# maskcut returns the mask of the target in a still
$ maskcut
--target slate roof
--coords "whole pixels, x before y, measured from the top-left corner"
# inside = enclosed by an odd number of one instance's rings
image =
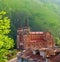
[[[44,58],[38,54],[33,54],[32,50],[25,50],[22,54],[21,56],[20,54],[20,58],[22,58],[34,61],[35,62],[40,62],[38,61],[42,62],[46,62],[46,58]],[[54,56],[50,56],[50,58],[51,62],[60,62],[60,54]]]

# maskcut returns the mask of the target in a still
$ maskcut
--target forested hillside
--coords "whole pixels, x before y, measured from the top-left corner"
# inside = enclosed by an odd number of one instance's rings
[[[55,37],[56,37],[60,38],[60,6],[59,8],[60,4],[60,0],[0,0],[0,11],[5,11],[9,14],[6,15],[11,19],[11,30],[12,30],[9,35],[10,36],[13,38],[14,38],[15,42],[16,40],[17,29],[21,20],[21,24],[22,22],[24,27],[24,21],[27,17],[28,18],[31,29],[31,30],[36,31],[51,31],[54,36]]]

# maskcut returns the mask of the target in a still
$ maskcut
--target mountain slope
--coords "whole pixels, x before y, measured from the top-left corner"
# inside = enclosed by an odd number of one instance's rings
[[[10,34],[11,36],[16,37],[16,31],[21,20],[21,24],[22,22],[24,26],[24,21],[27,17],[28,18],[30,23],[29,23],[31,27],[32,30],[35,31],[41,31],[39,30],[43,31],[47,31],[47,30],[52,32],[54,36],[59,36],[60,38],[60,28],[59,30],[60,26],[60,9],[59,4],[60,6],[60,0],[1,0],[0,3],[0,10],[4,10],[7,11],[8,14],[6,14],[10,17],[8,18],[11,18],[11,26],[12,32]]]

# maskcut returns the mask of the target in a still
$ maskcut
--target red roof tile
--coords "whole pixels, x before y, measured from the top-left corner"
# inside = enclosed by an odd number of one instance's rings
[[[32,50],[26,50],[21,57],[24,58],[28,58],[29,60],[33,60],[34,62],[39,60],[43,62],[46,60],[44,59],[43,58],[43,57],[38,54],[33,54]]]

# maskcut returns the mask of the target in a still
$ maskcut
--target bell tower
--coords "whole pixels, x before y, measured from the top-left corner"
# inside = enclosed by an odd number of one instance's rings
[[[21,24],[21,20],[17,31],[17,47],[18,51],[19,49],[23,49],[23,29]]]
[[[24,33],[23,39],[24,37],[24,49],[26,49],[26,44],[28,43],[29,39],[30,28],[29,25],[29,20],[27,19],[25,19],[24,30],[22,31],[24,31],[23,35]]]

